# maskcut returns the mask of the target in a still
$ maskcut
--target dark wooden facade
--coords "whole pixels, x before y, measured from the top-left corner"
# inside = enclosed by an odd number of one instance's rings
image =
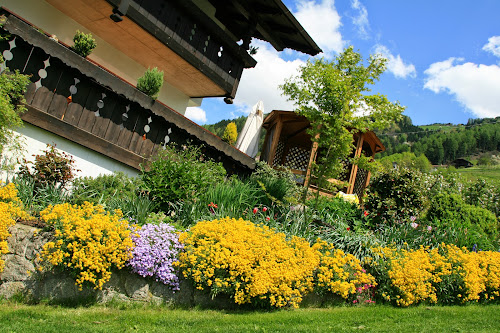
[[[164,145],[192,143],[204,146],[204,153],[216,161],[221,161],[230,173],[247,173],[254,169],[255,161],[173,110],[147,96],[119,78],[93,63],[79,56],[63,45],[49,38],[7,11],[2,9],[2,14],[6,19],[1,31],[9,34],[9,38],[0,42],[0,51],[4,56],[8,68],[29,75],[31,82],[25,94],[28,112],[23,115],[23,120],[137,169],[149,157]]]
[[[165,80],[191,98],[210,97],[226,97],[229,102],[235,97],[243,69],[256,66],[256,62],[248,53],[249,41],[253,37],[268,41],[279,50],[290,48],[313,55],[318,54],[321,50],[280,0],[227,0],[222,1],[210,0],[201,1],[181,0],[43,0],[96,35],[107,41],[112,46],[146,68],[157,67],[165,73]]]
[[[317,148],[317,144],[313,143],[310,135],[306,132],[310,127],[310,122],[304,117],[289,111],[280,111],[274,110],[265,118],[263,126],[267,130],[261,156],[261,160],[267,162],[270,166],[275,167],[285,166],[291,170],[296,176],[298,183],[303,184],[307,184],[306,178],[312,177],[310,169],[316,155]],[[366,132],[358,132],[353,135],[353,143],[355,147],[353,155],[357,157],[363,155],[373,158],[376,153],[384,151],[385,147],[372,131]],[[361,198],[367,185],[369,184],[370,175],[369,171],[359,168],[355,165],[348,165],[345,172],[340,181],[349,183],[344,192],[348,194],[356,194]],[[329,193],[326,189],[318,189],[324,193]],[[311,189],[318,190],[313,184]]]

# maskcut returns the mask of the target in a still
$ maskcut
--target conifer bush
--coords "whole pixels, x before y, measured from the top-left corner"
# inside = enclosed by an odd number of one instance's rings
[[[83,57],[86,57],[91,54],[92,51],[96,48],[97,44],[91,33],[86,34],[78,30],[77,31],[73,38],[74,45],[71,47],[75,53],[76,53]]]
[[[157,98],[161,88],[163,84],[163,71],[158,70],[155,66],[153,69],[149,68],[144,74],[144,75],[137,80],[137,89],[141,91],[155,100]]]

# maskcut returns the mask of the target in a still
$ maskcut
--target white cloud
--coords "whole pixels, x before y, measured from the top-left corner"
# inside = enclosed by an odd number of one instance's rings
[[[386,46],[380,44],[375,46],[375,53],[379,54],[388,59],[387,68],[388,71],[398,78],[405,78],[409,77],[413,78],[416,77],[416,70],[414,64],[405,64],[400,55],[394,56]]]
[[[424,73],[428,75],[424,87],[431,90],[436,93],[445,92],[456,97],[457,100],[478,117],[495,117],[500,116],[500,67],[496,65],[489,65],[469,63],[462,63],[464,59],[456,58],[451,58],[441,62],[433,63]]]
[[[205,124],[207,121],[206,112],[202,109],[199,107],[188,107],[185,112],[184,116],[193,121],[199,124]]]
[[[484,45],[482,49],[489,52],[498,57],[500,57],[500,36],[493,36],[488,39],[488,43],[485,45]]]
[[[354,17],[352,17],[352,21],[355,26],[357,26],[360,37],[364,39],[368,39],[369,35],[368,31],[370,30],[368,16],[368,12],[365,6],[358,0],[352,0],[351,2],[351,6],[354,10],[358,11],[358,15]]]
[[[299,0],[297,4],[297,12],[292,13],[312,38],[326,54],[334,52],[338,53],[342,52],[345,46],[345,42],[342,40],[342,36],[339,30],[342,24],[340,16],[335,8],[333,0],[321,0],[321,2],[301,0]]]
[[[268,113],[275,109],[280,110],[293,110],[293,103],[286,101],[286,98],[282,96],[278,86],[284,83],[285,79],[297,74],[297,68],[305,63],[299,59],[287,61],[280,58],[278,52],[273,49],[270,45],[262,41],[254,40],[251,44],[259,47],[257,54],[254,57],[258,63],[255,68],[247,69],[243,72],[234,103],[239,113],[248,114],[253,106],[260,100],[264,102],[265,113]]]

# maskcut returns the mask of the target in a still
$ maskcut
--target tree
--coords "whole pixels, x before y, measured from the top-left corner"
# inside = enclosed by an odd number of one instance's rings
[[[11,129],[22,125],[20,114],[26,110],[26,109],[23,103],[25,102],[24,96],[24,92],[29,82],[29,76],[20,74],[19,71],[11,72],[6,68],[0,75],[0,157],[4,146],[12,136]],[[0,55],[0,65],[5,61]]]
[[[353,150],[353,132],[386,128],[400,118],[404,108],[398,102],[394,103],[390,102],[385,95],[378,94],[368,95],[370,85],[374,84],[385,70],[387,59],[377,56],[370,56],[367,67],[363,63],[362,56],[353,50],[352,46],[347,48],[331,62],[324,59],[309,61],[298,70],[298,75],[288,79],[280,87],[287,98],[295,103],[295,111],[299,114],[304,116],[312,123],[309,133],[315,143],[322,152],[317,163],[313,164],[313,173],[318,177],[320,186],[326,184],[327,178],[337,178],[343,170],[343,165]],[[350,161],[356,163],[362,161]]]
[[[226,127],[222,136],[222,140],[226,142],[231,145],[233,145],[236,141],[238,136],[236,124],[234,122],[230,122]]]

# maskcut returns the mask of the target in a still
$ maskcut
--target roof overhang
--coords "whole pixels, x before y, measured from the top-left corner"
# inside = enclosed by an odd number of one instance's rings
[[[271,43],[276,50],[281,51],[286,48],[293,49],[314,56],[322,51],[305,30],[281,0],[248,0],[244,1],[238,0],[234,1],[222,0],[208,0],[216,9],[215,17],[231,31],[238,39],[247,40],[251,37],[257,38]]]

